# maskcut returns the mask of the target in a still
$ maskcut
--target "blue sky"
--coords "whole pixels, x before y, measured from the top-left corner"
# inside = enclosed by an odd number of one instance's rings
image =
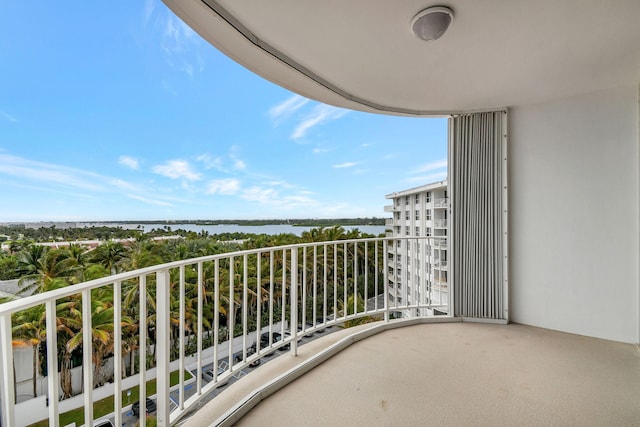
[[[0,221],[206,219],[384,217],[385,194],[433,182],[446,177],[446,120],[384,116],[344,110],[298,96],[267,81],[236,64],[200,38],[159,1],[82,2],[66,0],[47,2],[11,0],[0,3]]]

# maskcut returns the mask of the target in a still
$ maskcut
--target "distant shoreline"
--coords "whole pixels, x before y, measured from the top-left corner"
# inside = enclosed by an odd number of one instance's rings
[[[190,224],[198,226],[232,225],[249,226],[274,225],[285,225],[309,227],[329,227],[337,225],[342,226],[367,225],[385,225],[385,218],[369,217],[362,218],[313,219],[255,219],[243,220],[239,219],[225,220],[143,220],[139,221],[135,220],[109,221],[50,221],[6,222],[0,223],[3,226],[24,226],[30,228],[50,227],[54,226],[57,228],[78,228],[95,226],[144,224],[160,224],[168,226],[179,224]]]

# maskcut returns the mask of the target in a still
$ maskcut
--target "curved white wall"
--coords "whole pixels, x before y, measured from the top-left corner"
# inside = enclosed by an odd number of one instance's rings
[[[510,250],[510,318],[516,322],[624,342],[640,343],[639,220],[639,127],[638,87],[634,86],[599,92],[538,105],[515,107],[510,112]]]

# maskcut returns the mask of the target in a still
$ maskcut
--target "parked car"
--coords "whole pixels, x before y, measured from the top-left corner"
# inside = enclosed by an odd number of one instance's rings
[[[260,347],[265,348],[269,346],[269,332],[263,332],[260,337]],[[278,342],[283,340],[282,335],[278,332],[272,332],[272,343],[277,344]],[[289,343],[279,348],[280,352],[290,348],[290,343]],[[285,338],[289,337],[289,333],[285,333]],[[266,355],[269,356],[274,353],[270,353]]]
[[[242,362],[243,358],[243,354],[242,352],[238,352],[234,354],[234,363],[238,363]],[[251,355],[255,354],[256,350],[256,348],[255,344],[253,345],[247,349],[247,357],[251,356]],[[259,365],[260,363],[260,359],[256,359],[248,365],[251,367],[255,367]]]
[[[155,401],[149,398],[146,398],[145,403],[146,401],[146,413],[148,414],[156,411],[157,407]],[[133,415],[137,417],[139,417],[140,413],[140,403],[141,402],[137,401],[133,403],[132,407]]]
[[[114,425],[112,421],[108,419],[104,420],[103,418],[103,420],[95,421],[93,425],[95,427],[114,427]]]
[[[205,371],[203,371],[202,376],[207,382],[212,382],[214,379],[214,373],[213,368]],[[225,372],[225,369],[221,367],[216,368],[218,369],[217,373],[218,377],[223,373]],[[225,383],[221,383],[221,385],[226,385],[227,381],[223,382]]]

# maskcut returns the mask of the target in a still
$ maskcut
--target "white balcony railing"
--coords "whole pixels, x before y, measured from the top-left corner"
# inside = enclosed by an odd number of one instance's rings
[[[123,401],[122,395],[132,384],[139,386],[140,414],[145,413],[147,379],[157,377],[157,423],[165,426],[175,423],[203,398],[265,356],[287,346],[295,357],[299,340],[310,333],[365,316],[376,316],[389,321],[393,312],[427,313],[435,309],[451,313],[450,307],[433,304],[428,280],[414,281],[410,291],[389,287],[388,254],[439,240],[433,237],[395,237],[310,243],[221,254],[164,264],[107,277],[0,304],[0,410],[3,426],[27,425],[40,419],[27,421],[28,416],[37,418],[37,405],[16,403],[13,338],[14,319],[30,310],[41,311],[42,331],[48,369],[46,384],[47,405],[43,400],[41,409],[51,426],[59,426],[59,414],[70,405],[60,397],[68,392],[61,381],[70,374],[55,368],[65,364],[71,356],[68,341],[71,333],[82,343],[82,392],[78,397],[86,421],[101,418],[104,414],[94,414],[94,399],[105,393],[95,390],[94,377],[102,366],[94,364],[102,358],[113,359],[113,377],[106,380],[113,399],[111,417],[117,425],[123,425],[123,413],[130,403]],[[124,358],[134,354],[139,368],[126,377]],[[195,373],[187,392],[185,370]],[[170,384],[170,373],[178,371],[177,385]],[[425,257],[421,277],[427,278]],[[203,381],[204,372],[212,374]]]
[[[435,261],[433,265],[435,269],[446,270],[447,268],[447,261]]]
[[[434,241],[432,244],[434,248],[447,248],[447,239],[445,238]]]
[[[448,202],[449,202],[448,198],[440,198],[434,200],[434,207],[439,208],[444,208],[448,207]]]
[[[443,228],[447,227],[447,219],[435,219],[433,223],[434,225],[434,227]]]

